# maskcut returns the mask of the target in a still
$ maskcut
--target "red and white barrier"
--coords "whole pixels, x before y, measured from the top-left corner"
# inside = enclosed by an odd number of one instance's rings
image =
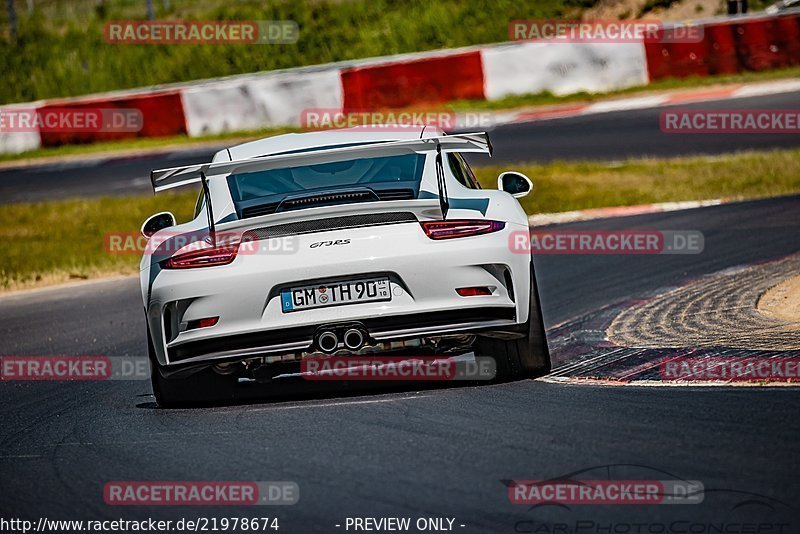
[[[175,136],[187,133],[180,92],[176,90],[155,90],[136,93],[117,93],[69,99],[54,100],[0,107],[0,153],[18,153],[43,147],[53,147],[70,144],[81,144],[130,138]],[[137,127],[132,129],[127,125],[101,124],[97,122],[91,127],[73,122],[76,116],[96,116],[99,110],[117,111],[118,118],[131,111],[136,114]],[[25,115],[25,123],[20,122],[20,114]],[[66,119],[64,124],[59,124],[59,119]],[[43,123],[45,128],[39,127]]]
[[[0,153],[20,153],[41,148],[41,138],[39,131],[3,131],[9,128],[5,119],[10,115],[16,116],[19,113],[26,113],[37,107],[37,103],[30,104],[19,104],[0,106]]]
[[[432,55],[415,59],[343,69],[341,76],[344,98],[343,107],[348,110],[370,110],[406,107],[416,105],[437,104],[455,100],[485,100],[484,85],[480,51],[469,51],[468,52]]]
[[[483,67],[486,99],[497,100],[507,96],[536,93],[547,91],[557,95],[564,95],[579,92],[605,92],[648,83],[644,49],[642,43],[576,43],[526,42],[517,44],[487,48],[481,51]]]
[[[180,92],[175,90],[168,91],[157,91],[113,97],[94,97],[48,101],[37,108],[37,112],[42,113],[52,110],[67,112],[74,110],[116,109],[137,110],[141,113],[141,128],[137,131],[130,131],[126,128],[115,129],[111,126],[98,131],[72,131],[60,128],[52,131],[40,131],[41,145],[46,148],[70,144],[81,144],[141,137],[160,137],[186,134],[186,121],[182,109]]]
[[[667,43],[649,42],[645,43],[648,73],[651,81],[672,77],[703,76],[774,69],[800,64],[800,13],[795,11],[776,15],[761,15],[711,20],[703,24],[703,40],[696,43]]]
[[[186,128],[189,135],[193,137],[232,131],[252,130],[272,126],[299,126],[302,109],[316,108],[341,108],[343,100],[339,69],[327,69],[316,71],[273,73],[243,77],[236,77],[228,80],[187,87],[182,91],[183,109],[186,119]]]
[[[495,100],[510,96],[548,91],[560,95],[582,92],[607,92],[670,77],[704,76],[800,65],[800,11],[775,15],[711,19],[702,23],[704,31],[702,41],[687,43],[634,42],[598,43],[528,41],[380,58],[201,81],[144,90],[0,107],[0,153],[18,153],[36,148],[135,137],[153,137],[186,134],[193,137],[227,132],[284,126],[299,126],[304,109],[376,110],[441,104],[454,100]],[[141,112],[143,123],[140,131],[57,132],[9,131],[2,121],[2,111],[20,108],[42,110],[56,109],[115,108],[133,109]]]

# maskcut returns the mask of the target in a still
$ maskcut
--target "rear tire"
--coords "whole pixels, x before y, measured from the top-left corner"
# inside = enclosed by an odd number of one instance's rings
[[[477,353],[482,356],[489,356],[495,359],[497,370],[495,380],[500,382],[523,378],[534,378],[545,375],[551,371],[551,361],[548,348],[534,268],[531,263],[531,294],[528,319],[523,328],[525,333],[524,337],[514,339],[478,338]]]
[[[160,408],[174,408],[223,403],[233,400],[235,395],[236,376],[219,375],[209,367],[188,376],[177,378],[169,378],[165,377],[162,366],[158,363],[150,334],[148,330],[148,348],[151,371],[151,383],[154,396]]]

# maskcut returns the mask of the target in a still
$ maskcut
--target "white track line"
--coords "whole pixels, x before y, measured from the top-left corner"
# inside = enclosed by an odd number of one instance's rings
[[[354,405],[386,403],[425,398],[429,397],[429,395],[417,395],[419,396],[400,397],[385,399],[362,400],[338,402],[307,404],[284,406],[266,407],[249,410],[247,412],[262,411],[272,411],[311,408],[332,407]]]
[[[537,379],[542,382],[565,385],[623,387],[674,387],[678,388],[699,387],[709,388],[712,387],[729,387],[761,389],[767,387],[773,388],[777,387],[784,388],[796,388],[800,387],[800,383],[792,383],[772,381],[768,382],[735,382],[713,381],[685,381],[681,382],[673,381],[642,380],[638,381],[619,381],[611,379],[577,378],[579,377],[553,377],[548,376]]]

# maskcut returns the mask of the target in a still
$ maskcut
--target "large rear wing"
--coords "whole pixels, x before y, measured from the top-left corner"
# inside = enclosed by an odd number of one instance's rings
[[[201,182],[206,178],[210,180],[217,176],[222,176],[234,173],[253,172],[289,167],[296,165],[310,165],[370,157],[376,157],[406,154],[410,152],[475,152],[492,154],[493,150],[487,134],[483,132],[449,135],[409,140],[378,142],[354,146],[326,149],[310,152],[283,154],[226,162],[209,163],[156,170],[151,171],[151,182],[155,193],[181,186]]]
[[[483,132],[440,136],[408,140],[379,142],[355,146],[326,149],[316,151],[274,155],[236,161],[211,163],[151,171],[151,181],[155,193],[188,184],[201,183],[204,193],[210,233],[215,234],[215,220],[209,188],[209,180],[234,173],[255,172],[288,167],[295,165],[311,165],[365,158],[408,154],[410,152],[436,151],[436,168],[439,203],[442,219],[446,218],[449,208],[449,204],[442,160],[442,152],[479,152],[491,154],[493,150],[487,134]]]

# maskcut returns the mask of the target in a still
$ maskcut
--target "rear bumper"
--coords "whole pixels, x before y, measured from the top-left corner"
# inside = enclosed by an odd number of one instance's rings
[[[440,312],[367,319],[358,322],[365,326],[370,337],[377,341],[391,341],[426,335],[469,333],[486,330],[507,329],[516,325],[515,308],[488,308],[473,310],[468,309],[451,312]],[[270,331],[200,340],[182,344],[168,350],[168,361],[173,364],[197,363],[207,361],[217,361],[236,360],[250,357],[310,350],[316,328],[311,326],[276,331]]]
[[[319,326],[354,321],[362,322],[373,340],[382,341],[431,335],[494,330],[504,331],[526,321],[528,312],[530,256],[511,252],[508,239],[517,226],[510,224],[503,230],[492,234],[442,241],[428,240],[417,223],[299,235],[292,240],[293,250],[266,254],[240,255],[231,265],[178,271],[161,270],[155,265],[150,271],[151,280],[142,280],[149,285],[147,316],[159,362],[163,365],[229,360],[255,356],[303,351],[312,346],[314,333]],[[279,293],[282,288],[345,279],[367,278],[378,275],[390,277],[393,300],[386,302],[371,302],[282,313]],[[489,286],[496,288],[490,296],[462,297],[455,292],[455,287]],[[214,327],[185,331],[186,322],[207,317],[220,317]],[[348,238],[349,245],[311,248],[312,243]]]

